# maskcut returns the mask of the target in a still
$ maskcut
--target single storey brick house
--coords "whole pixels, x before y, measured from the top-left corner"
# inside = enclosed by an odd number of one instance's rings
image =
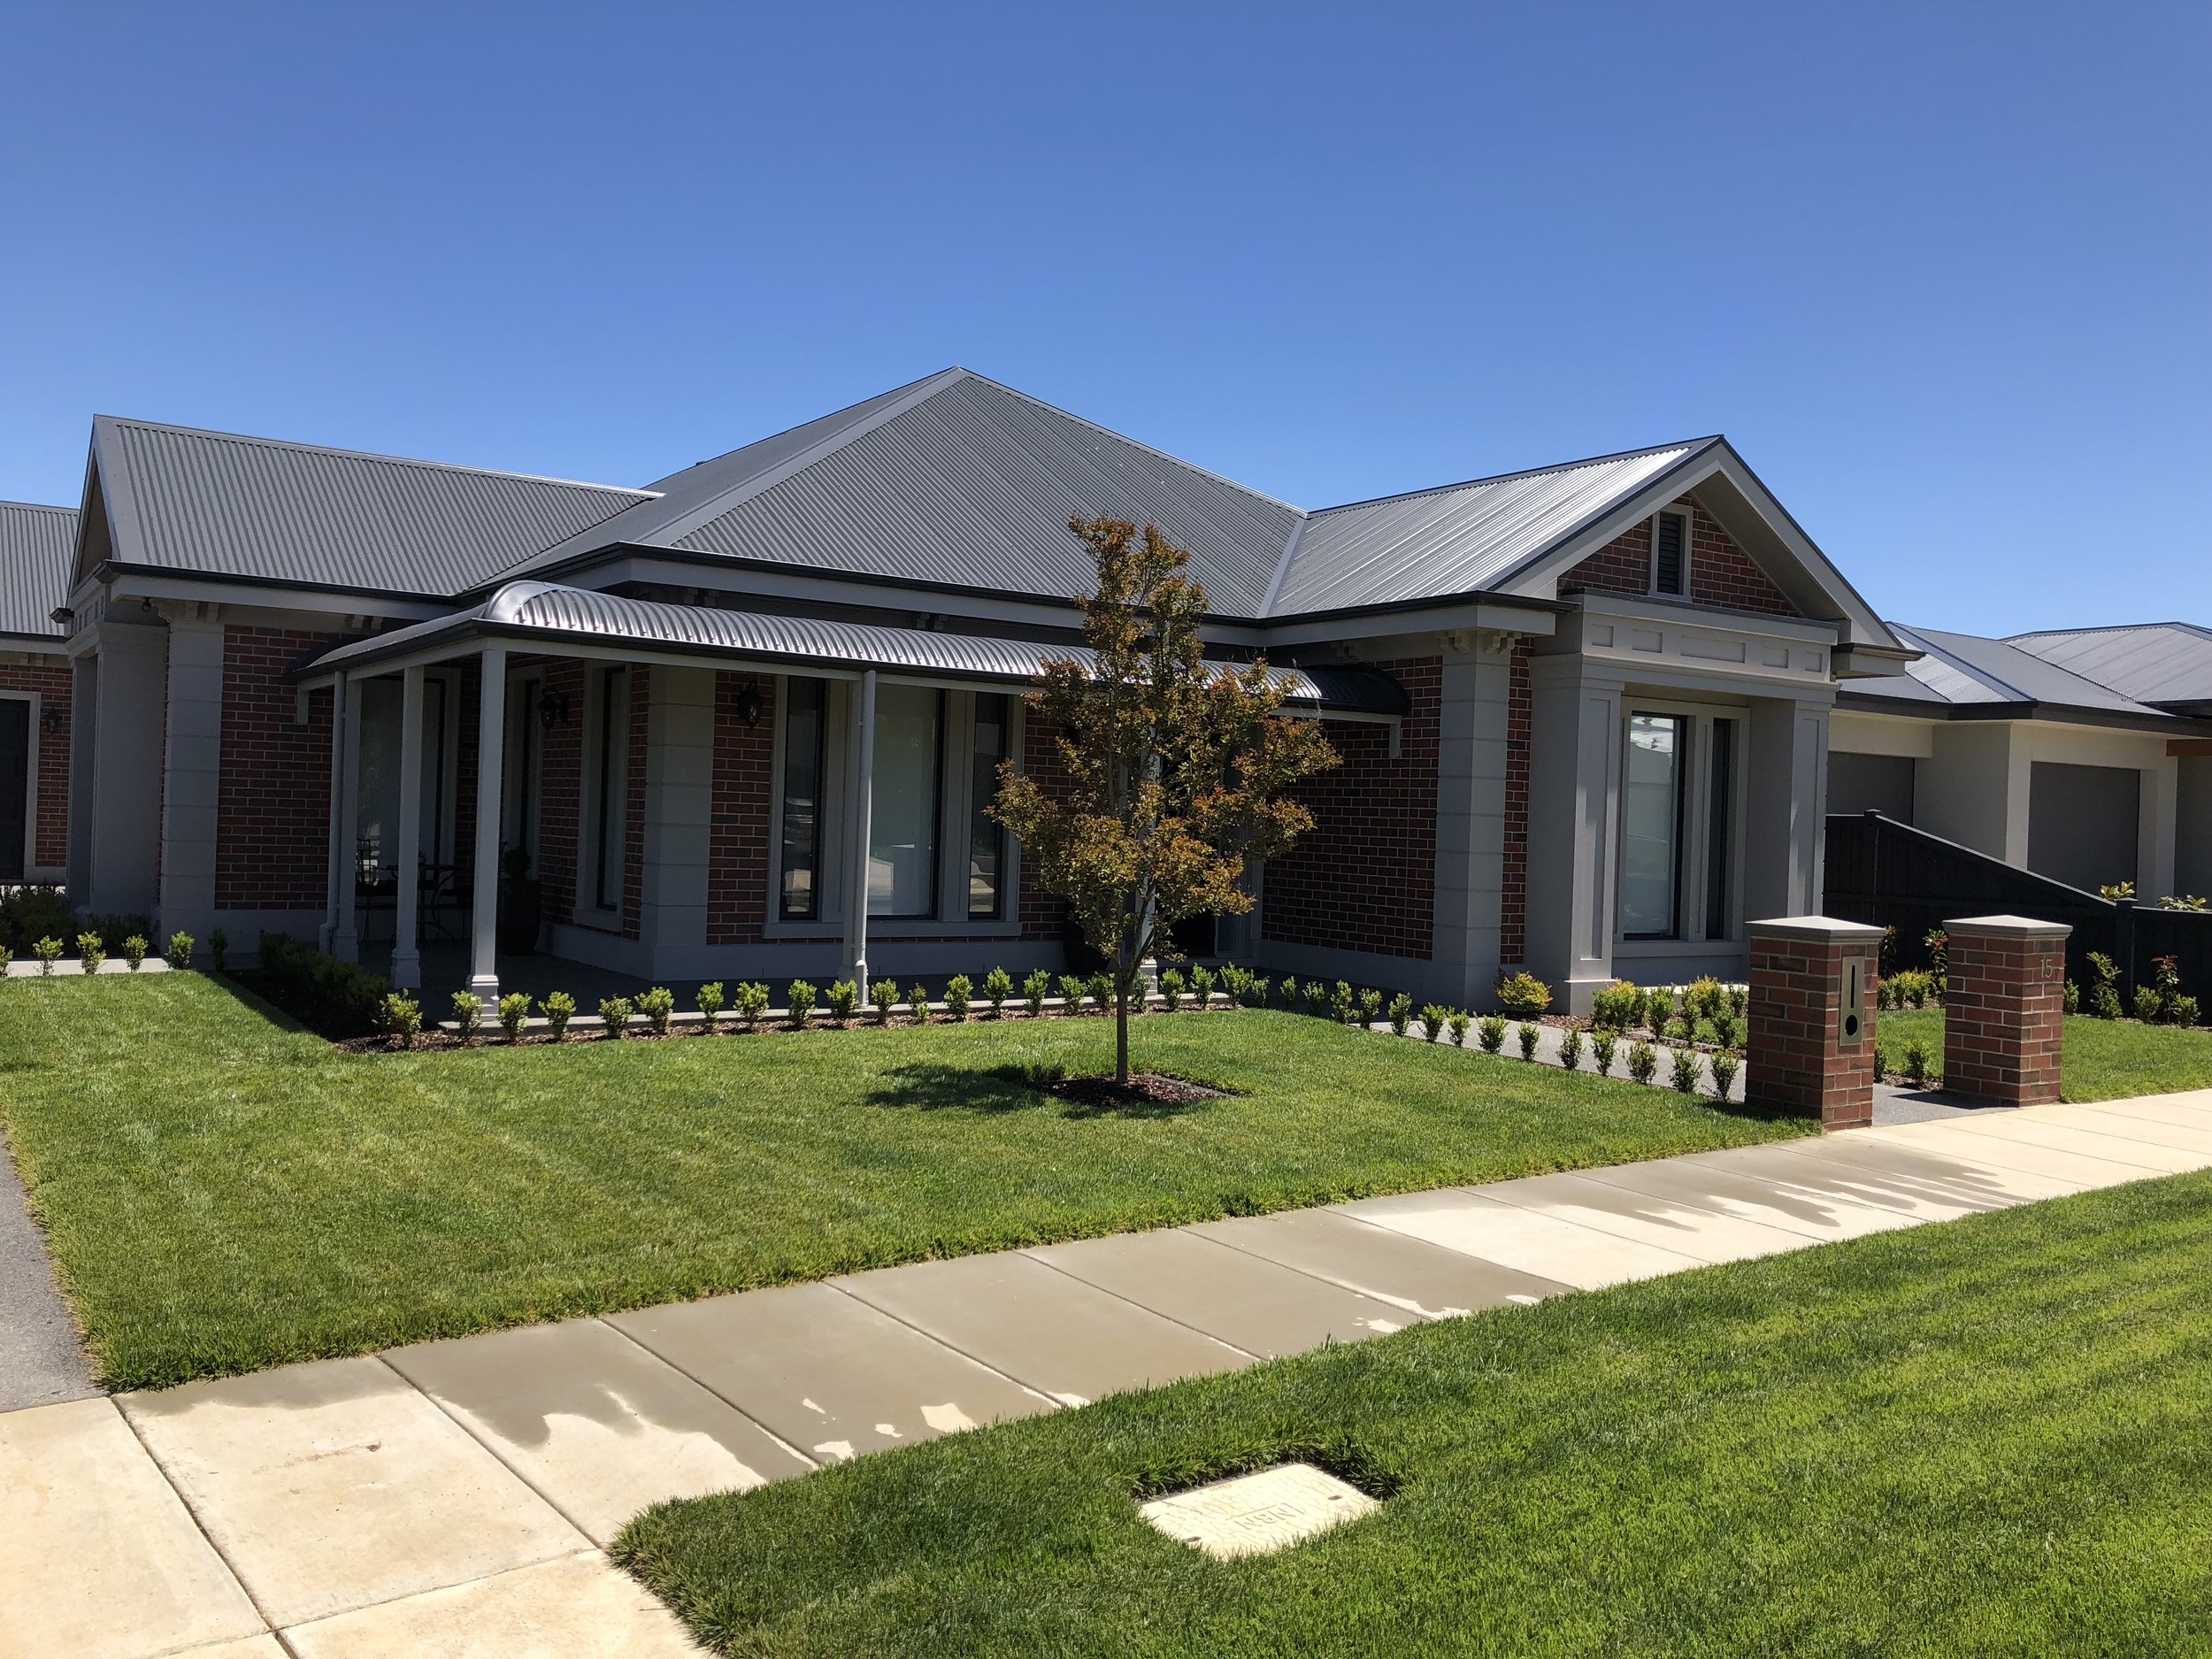
[[[1187,549],[1210,602],[1210,649],[1226,660],[1262,654],[1287,678],[1292,708],[1323,720],[1345,764],[1308,788],[1317,827],[1292,854],[1252,874],[1256,910],[1188,934],[1192,950],[1484,1007],[1502,966],[1528,965],[1581,1007],[1605,979],[1743,973],[1745,918],[1818,909],[1831,713],[1840,686],[1913,658],[1722,438],[1696,440],[1310,512],[1263,495],[956,368],[635,488],[560,481],[101,418],[96,420],[67,610],[75,708],[68,874],[81,909],[157,910],[163,930],[289,931],[417,981],[443,944],[480,991],[495,989],[503,871],[508,942],[647,979],[836,978],[860,963],[900,977],[1063,964],[1064,917],[987,812],[1002,758],[1048,777],[1056,752],[1019,697],[1043,658],[1070,650],[1089,566],[1064,524],[1073,515],[1150,521]]]

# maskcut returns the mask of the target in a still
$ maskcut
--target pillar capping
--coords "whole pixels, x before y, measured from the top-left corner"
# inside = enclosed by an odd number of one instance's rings
[[[1776,938],[1801,940],[1824,943],[1878,942],[1886,930],[1878,926],[1821,916],[1799,916],[1755,920],[1746,924],[1749,938]]]
[[[1956,936],[2049,941],[2063,941],[2073,932],[2071,926],[2010,915],[1995,915],[1945,920],[1943,926],[1947,934]]]

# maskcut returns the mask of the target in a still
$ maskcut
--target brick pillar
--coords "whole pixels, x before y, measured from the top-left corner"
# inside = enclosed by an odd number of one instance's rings
[[[1862,1126],[1871,1123],[1877,968],[1882,929],[1816,915],[1754,922],[1748,926],[1750,975],[1747,1100],[1751,1104],[1818,1118],[1826,1130]]]
[[[2068,926],[2010,916],[1990,916],[1947,921],[1948,960],[1945,1007],[1944,1087],[1947,1092],[1992,1103],[2019,1106],[2054,1102],[2060,1098],[2062,996]]]

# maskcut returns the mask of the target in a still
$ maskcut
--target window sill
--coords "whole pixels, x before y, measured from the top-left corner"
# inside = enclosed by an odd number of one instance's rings
[[[1616,936],[1613,955],[1617,960],[1652,957],[1710,956],[1718,957],[1740,955],[1745,948],[1741,941],[1703,939],[1700,940],[1630,938]]]

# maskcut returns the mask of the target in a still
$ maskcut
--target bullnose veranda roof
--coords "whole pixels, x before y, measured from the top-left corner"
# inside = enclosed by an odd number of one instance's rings
[[[19,503],[0,503],[0,639],[60,642],[68,630],[52,619],[53,611],[67,603],[78,518],[77,511],[65,507]]]

